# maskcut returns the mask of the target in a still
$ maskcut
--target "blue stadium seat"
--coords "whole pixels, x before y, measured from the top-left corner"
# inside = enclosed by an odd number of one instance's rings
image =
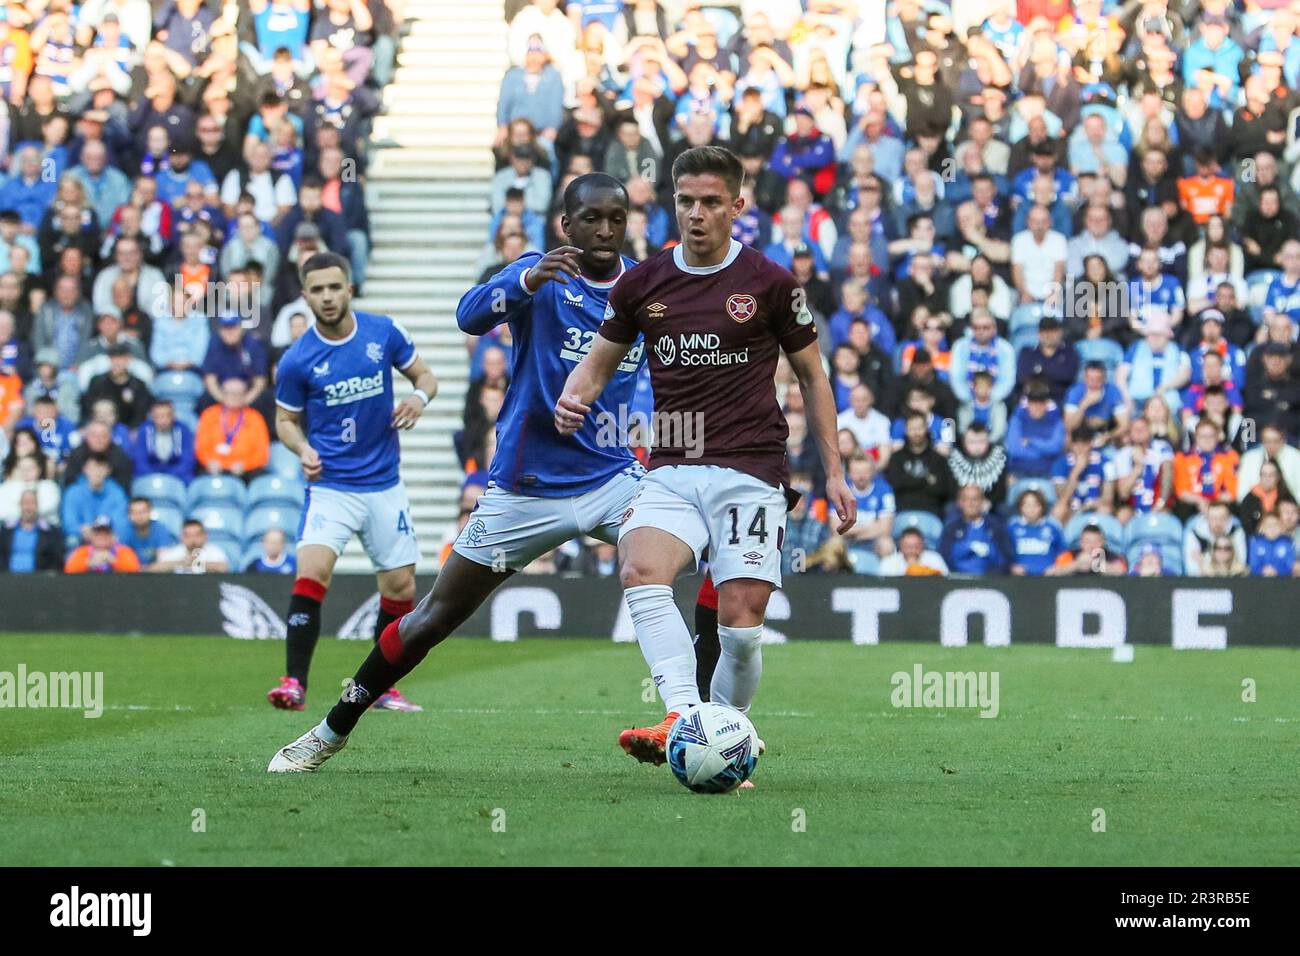
[[[185,484],[179,479],[172,475],[160,473],[137,478],[132,482],[131,491],[132,497],[147,497],[153,504],[168,503],[174,505],[176,509],[183,510],[187,503],[187,490]]]
[[[1180,545],[1161,542],[1160,547],[1163,567],[1172,574],[1180,576],[1184,574],[1182,549]],[[1130,545],[1126,550],[1126,556],[1130,569],[1138,562],[1143,548],[1149,542],[1137,541]]]
[[[239,564],[243,550],[242,545],[238,537],[222,532],[208,534],[208,543],[219,548],[226,557],[231,571],[236,573],[239,569]]]
[[[159,502],[155,501],[152,506],[151,515],[152,519],[160,523],[179,539],[184,517],[183,509],[169,502]]]
[[[1011,337],[1011,344],[1017,357],[1022,349],[1035,347],[1038,342],[1038,331],[1036,326],[1024,326],[1013,331]]]
[[[937,548],[943,527],[942,521],[936,516],[928,512],[920,511],[906,511],[898,513],[895,517],[893,528],[894,539],[898,540],[902,533],[909,528],[915,528],[920,531],[925,540],[926,547],[932,549]]]
[[[1072,549],[1078,545],[1081,534],[1085,528],[1094,525],[1100,528],[1109,547],[1118,551],[1124,547],[1125,537],[1124,528],[1117,518],[1111,515],[1085,512],[1076,515],[1069,520],[1064,529],[1067,546]]]
[[[1024,478],[1013,484],[1008,490],[1006,503],[1014,513],[1022,494],[1030,490],[1036,490],[1042,495],[1049,510],[1056,503],[1056,493],[1053,485],[1048,479],[1040,478]]]
[[[1133,516],[1126,528],[1125,546],[1130,547],[1135,544],[1150,541],[1180,546],[1183,540],[1184,531],[1182,523],[1172,514],[1164,513],[1152,513]]]
[[[874,552],[864,549],[850,549],[849,554],[853,570],[856,575],[873,576],[879,577],[880,573],[880,559]]]
[[[1266,295],[1269,287],[1273,280],[1280,274],[1279,270],[1260,269],[1250,273],[1245,278],[1247,289],[1247,305],[1253,321],[1257,325],[1262,322]]]
[[[250,510],[261,505],[278,505],[289,508],[300,508],[303,503],[305,495],[305,487],[302,481],[297,479],[287,479],[277,474],[260,475],[249,485],[247,503]]]
[[[286,479],[302,480],[302,469],[300,459],[281,442],[274,442],[271,446],[269,468],[272,473]]]
[[[726,48],[727,45],[740,29],[741,24],[734,12],[723,7],[714,7],[705,5],[701,11],[705,19],[715,28],[717,35],[717,43],[720,48]]]
[[[247,504],[247,489],[242,480],[236,477],[224,475],[204,475],[194,479],[189,485],[187,502],[190,511],[205,505],[215,505],[228,506],[242,510]]]
[[[239,544],[235,554],[242,552],[242,541],[245,521],[243,512],[240,508],[228,505],[209,504],[192,509],[189,516],[201,522],[210,535],[220,533],[236,539]]]
[[[1081,339],[1074,345],[1080,359],[1079,377],[1081,381],[1087,363],[1094,361],[1100,361],[1105,365],[1108,379],[1113,379],[1115,370],[1123,360],[1124,354],[1122,347],[1115,341],[1108,339]]]
[[[195,404],[204,393],[203,381],[198,374],[188,371],[171,370],[160,372],[155,378],[151,389],[155,398],[170,400],[176,406],[178,418],[186,415],[193,418]]]
[[[1008,325],[1009,332],[1013,335],[1018,331],[1024,329],[1032,329],[1036,335],[1039,323],[1044,315],[1043,307],[1037,303],[1017,305],[1010,315]]]
[[[269,505],[254,509],[249,515],[243,527],[243,538],[246,544],[251,546],[255,542],[260,542],[262,535],[268,530],[275,528],[285,532],[286,538],[296,540],[299,513],[299,509],[290,509]]]

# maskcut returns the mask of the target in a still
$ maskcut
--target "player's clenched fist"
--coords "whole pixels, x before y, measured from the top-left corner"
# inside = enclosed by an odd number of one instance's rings
[[[589,406],[581,402],[576,395],[562,395],[558,401],[555,410],[555,425],[560,434],[571,435],[575,433],[581,428],[586,416],[591,410]]]
[[[848,532],[856,523],[857,513],[857,500],[842,477],[828,479],[826,486],[827,497],[840,521],[836,532],[841,535]]]
[[[567,276],[579,277],[580,273],[578,256],[582,253],[577,247],[565,245],[552,250],[542,257],[524,276],[524,281],[530,291],[535,292],[547,281],[554,280],[567,285],[568,281]]]
[[[320,477],[322,470],[322,464],[319,455],[315,449],[310,446],[305,446],[300,455],[300,459],[305,477],[309,481],[314,481]]]

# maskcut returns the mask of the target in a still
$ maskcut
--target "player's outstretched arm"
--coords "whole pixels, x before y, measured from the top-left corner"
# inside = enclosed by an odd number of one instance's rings
[[[472,335],[483,335],[501,323],[522,315],[530,305],[533,295],[548,281],[554,280],[567,285],[569,275],[576,278],[580,274],[577,257],[580,252],[576,247],[561,246],[540,257],[535,254],[525,255],[501,270],[487,282],[473,287],[463,295],[457,306],[457,323],[461,330]]]
[[[840,521],[836,531],[843,536],[856,523],[857,503],[845,482],[837,445],[836,411],[833,393],[823,365],[820,350],[815,341],[803,348],[787,355],[799,383],[805,404],[809,429],[815,439],[826,477],[827,496]]]
[[[555,409],[555,422],[557,430],[562,434],[568,435],[576,433],[581,427],[595,400],[605,389],[629,350],[630,344],[615,342],[598,333],[585,357],[568,377]]]
[[[395,429],[408,429],[414,426],[433,397],[437,394],[438,384],[436,377],[422,358],[417,357],[406,368],[401,369],[402,373],[414,386],[415,390],[400,402],[394,410],[392,424]]]
[[[276,434],[280,441],[300,458],[306,480],[310,482],[320,478],[322,466],[318,453],[308,442],[301,425],[301,413],[290,410],[281,405],[276,406]]]

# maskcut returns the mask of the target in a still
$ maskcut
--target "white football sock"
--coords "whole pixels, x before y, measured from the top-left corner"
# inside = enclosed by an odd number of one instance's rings
[[[626,589],[624,593],[636,636],[667,711],[678,711],[700,704],[700,699],[695,677],[696,662],[691,634],[673,598],[673,591],[670,585],[643,585]]]
[[[332,744],[336,744],[345,739],[347,735],[341,735],[328,726],[327,719],[322,719],[315,729],[316,735],[327,743]]]
[[[710,700],[734,708],[746,714],[758,687],[762,669],[761,641],[762,625],[747,627],[733,627],[720,625],[718,629],[721,652],[710,686]]]

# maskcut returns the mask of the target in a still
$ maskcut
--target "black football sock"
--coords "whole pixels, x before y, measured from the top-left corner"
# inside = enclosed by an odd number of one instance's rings
[[[339,700],[325,718],[329,728],[341,737],[350,734],[362,716],[378,696],[394,685],[422,661],[429,648],[407,654],[398,632],[398,621],[392,621],[387,626]]]
[[[710,687],[721,651],[718,628],[717,594],[710,577],[706,577],[698,595],[695,611],[695,652],[697,663],[696,670],[697,686],[702,702],[710,701]]]
[[[321,622],[321,606],[327,589],[317,581],[306,578],[299,578],[294,585],[287,622],[286,673],[300,682],[305,690],[312,657],[320,634]]]

